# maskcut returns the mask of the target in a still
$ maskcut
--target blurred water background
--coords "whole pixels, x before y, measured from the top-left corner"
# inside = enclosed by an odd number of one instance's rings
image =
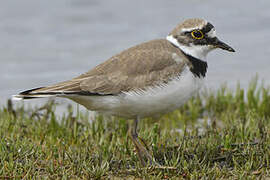
[[[59,0],[55,1],[33,0],[9,0],[0,2],[0,104],[3,105],[10,96],[26,89],[44,86],[72,78],[88,70],[124,49],[145,41],[157,38],[163,38],[180,22],[187,18],[199,17],[207,19],[214,24],[220,38],[235,48],[236,53],[230,53],[219,50],[213,52],[207,57],[209,66],[206,83],[207,88],[216,89],[225,83],[231,88],[235,87],[238,81],[245,89],[251,78],[258,74],[260,79],[263,79],[267,86],[270,82],[269,60],[270,54],[270,0],[249,1],[245,0],[228,0],[224,1],[208,0],[138,0],[134,1],[120,0],[109,1],[101,0]],[[30,104],[38,104],[44,101],[34,100]],[[65,104],[69,100],[60,100],[59,102]]]

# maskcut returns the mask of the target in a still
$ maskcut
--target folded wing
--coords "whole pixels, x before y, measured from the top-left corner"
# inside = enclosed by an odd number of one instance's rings
[[[126,50],[103,63],[97,66],[93,69],[71,80],[59,83],[51,86],[38,88],[22,92],[14,97],[26,99],[31,98],[54,96],[83,95],[98,95],[102,96],[107,95],[116,95],[122,92],[125,92],[133,90],[142,89],[142,90],[146,87],[167,83],[173,76],[180,75],[186,63],[185,56],[183,55],[166,40],[153,40],[139,45]],[[176,54],[178,59],[174,59]],[[183,58],[182,62],[178,60]]]

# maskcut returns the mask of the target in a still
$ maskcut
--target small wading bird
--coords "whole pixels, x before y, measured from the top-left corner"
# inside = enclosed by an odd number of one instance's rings
[[[143,166],[154,163],[153,158],[139,140],[137,132],[137,125],[140,119],[145,117],[154,116],[158,114],[170,112],[178,108],[182,105],[200,89],[207,71],[206,55],[212,50],[218,48],[232,52],[235,50],[217,38],[215,29],[213,25],[207,21],[202,19],[188,19],[180,24],[168,35],[166,39],[158,39],[140,44],[123,51],[87,72],[73,79],[49,86],[27,90],[13,97],[17,99],[27,99],[53,97],[60,97],[70,99],[84,106],[88,109],[111,115],[124,117],[133,119],[133,124],[129,128],[129,135],[138,153],[139,158]]]

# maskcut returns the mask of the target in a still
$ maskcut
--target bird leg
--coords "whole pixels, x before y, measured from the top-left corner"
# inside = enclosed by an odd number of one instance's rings
[[[148,163],[151,165],[153,164],[153,160],[154,160],[150,153],[147,150],[141,143],[138,137],[137,130],[137,126],[139,119],[139,117],[138,116],[135,120],[134,118],[133,124],[129,126],[129,135],[135,147],[137,152],[142,165],[145,167]]]

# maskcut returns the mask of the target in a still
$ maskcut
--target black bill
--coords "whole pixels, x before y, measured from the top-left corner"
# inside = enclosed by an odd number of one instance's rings
[[[217,38],[215,38],[215,41],[213,43],[214,46],[218,48],[220,48],[224,50],[230,51],[231,52],[235,52],[235,50],[231,47],[225,43],[221,41]]]

